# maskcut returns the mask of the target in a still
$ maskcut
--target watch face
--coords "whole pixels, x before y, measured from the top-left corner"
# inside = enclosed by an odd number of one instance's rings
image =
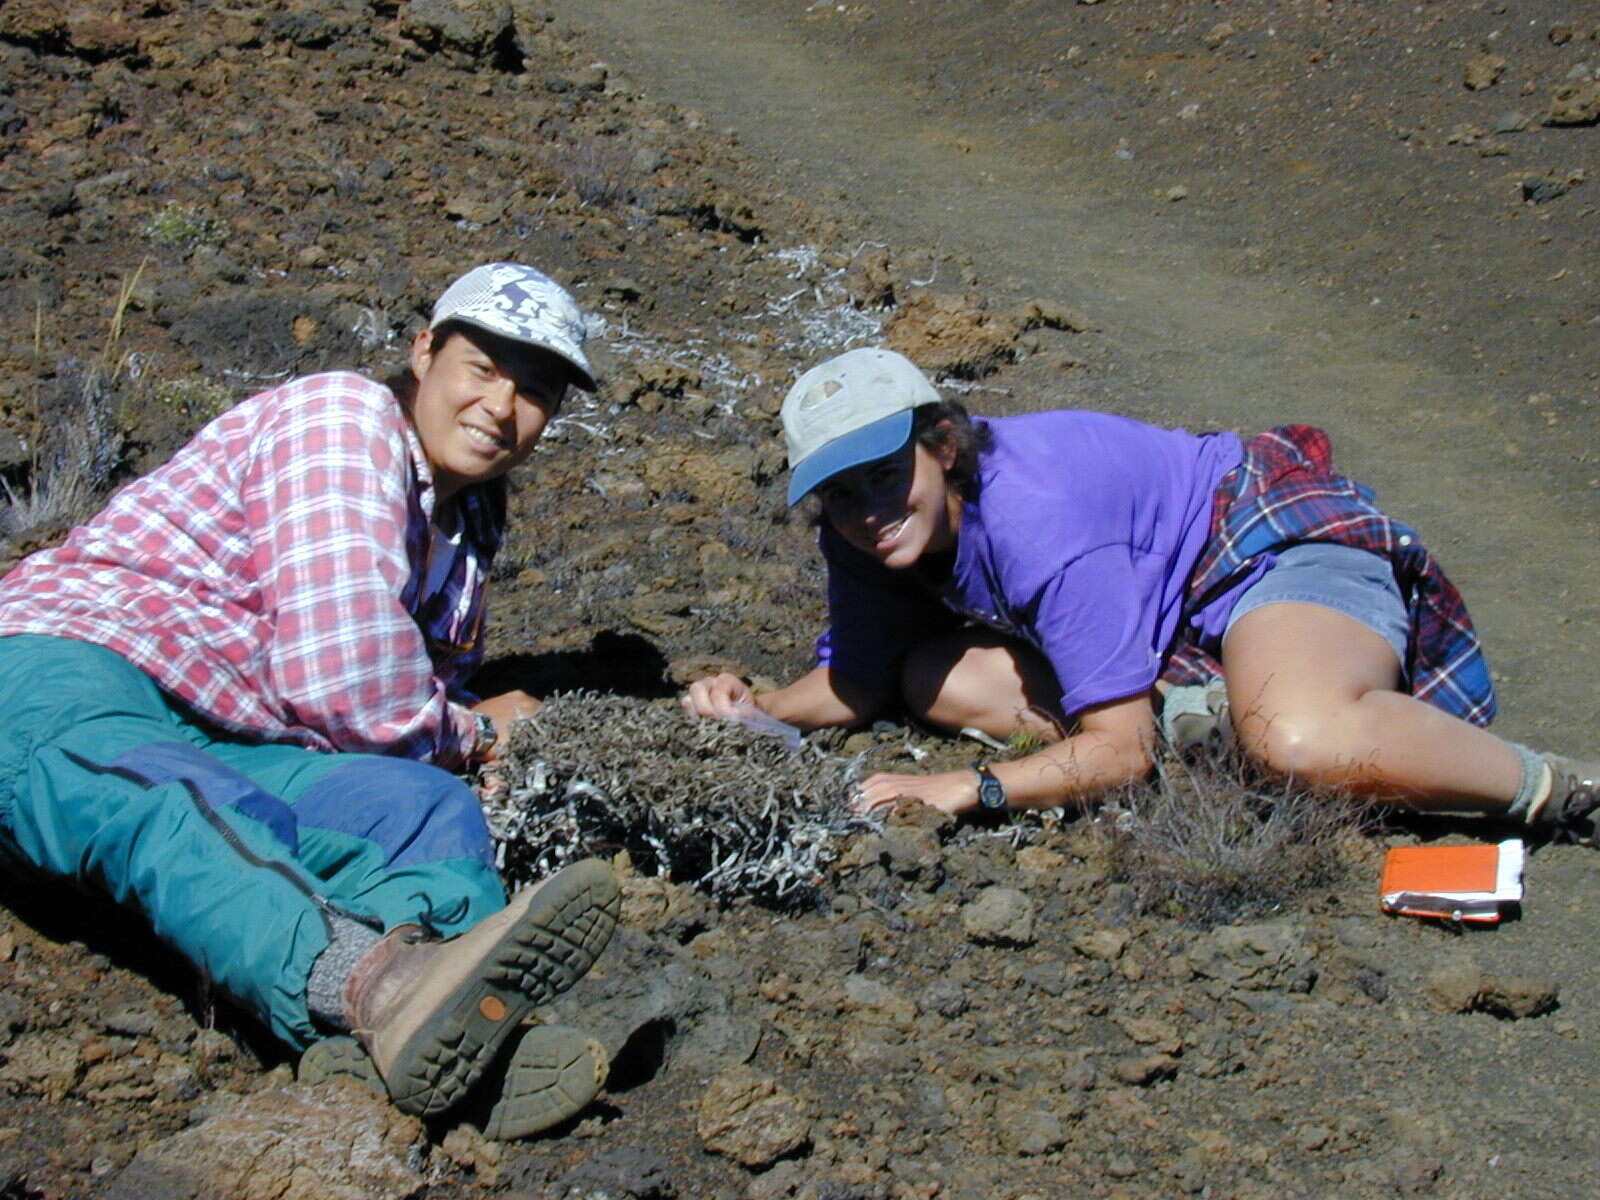
[[[1006,807],[1006,797],[1004,788],[997,778],[986,770],[979,770],[980,779],[979,798],[981,806],[992,809],[1000,809]]]

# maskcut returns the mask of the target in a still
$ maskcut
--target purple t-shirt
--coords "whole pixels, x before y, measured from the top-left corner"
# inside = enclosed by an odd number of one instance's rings
[[[1195,435],[1096,412],[1060,410],[987,420],[994,444],[981,456],[979,499],[965,504],[949,581],[931,587],[917,568],[894,571],[852,547],[824,523],[819,541],[829,569],[830,630],[818,642],[819,661],[872,686],[891,686],[904,656],[917,644],[972,620],[1024,639],[1046,655],[1062,688],[1061,707],[1067,713],[1142,692],[1155,681],[1180,621],[1190,574],[1208,538],[1213,494],[1222,477],[1242,460],[1242,443],[1231,433]],[[1222,622],[1241,588],[1235,588],[1191,619],[1203,629]]]

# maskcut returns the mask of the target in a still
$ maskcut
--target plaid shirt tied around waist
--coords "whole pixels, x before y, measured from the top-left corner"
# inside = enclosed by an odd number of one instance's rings
[[[1377,509],[1371,490],[1333,471],[1330,440],[1322,430],[1304,425],[1284,425],[1265,432],[1246,442],[1244,460],[1220,482],[1214,497],[1209,542],[1195,568],[1188,587],[1184,624],[1161,677],[1173,684],[1194,684],[1222,674],[1220,662],[1196,643],[1196,632],[1186,619],[1248,574],[1259,556],[1305,542],[1331,542],[1380,554],[1391,562],[1412,626],[1403,672],[1412,695],[1479,726],[1489,724],[1497,710],[1491,677],[1463,598],[1412,529]]]

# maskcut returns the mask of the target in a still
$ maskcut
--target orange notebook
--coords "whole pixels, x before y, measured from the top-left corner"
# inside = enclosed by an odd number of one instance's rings
[[[1395,847],[1386,856],[1380,883],[1380,906],[1386,912],[1459,921],[1494,923],[1501,919],[1502,906],[1522,900],[1525,852],[1522,840],[1514,838],[1495,844]]]

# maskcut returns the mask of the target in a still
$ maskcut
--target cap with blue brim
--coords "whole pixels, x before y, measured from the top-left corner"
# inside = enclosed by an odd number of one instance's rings
[[[914,408],[941,400],[938,393],[918,368],[902,355],[885,349],[861,348],[831,358],[805,372],[789,390],[781,412],[791,473],[787,503],[794,504],[835,474],[897,452],[911,436]]]
[[[797,503],[819,485],[834,475],[856,466],[883,458],[899,450],[910,437],[913,421],[910,410],[889,415],[835,439],[812,452],[792,472],[787,499],[790,505]]]

